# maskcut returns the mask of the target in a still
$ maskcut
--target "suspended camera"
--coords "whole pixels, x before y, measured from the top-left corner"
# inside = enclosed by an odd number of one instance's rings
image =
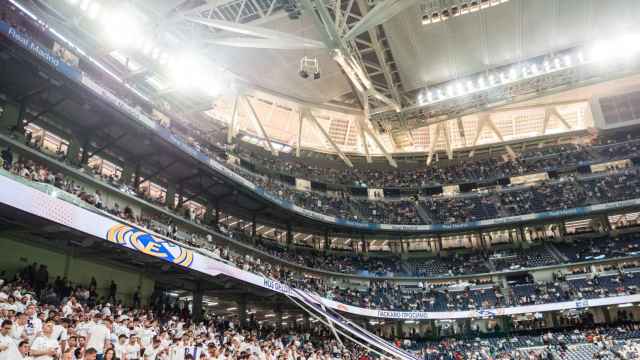
[[[309,78],[310,74],[313,74],[313,79],[315,80],[320,79],[320,72],[319,63],[316,57],[310,58],[306,56],[300,60],[299,75],[304,79]]]

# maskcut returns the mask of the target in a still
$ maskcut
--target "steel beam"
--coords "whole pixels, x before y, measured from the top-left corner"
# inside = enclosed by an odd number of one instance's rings
[[[65,102],[68,98],[64,97],[60,99],[51,104],[46,108],[36,114],[31,118],[26,121],[24,125],[25,125],[29,124],[52,111],[58,106]]]
[[[345,34],[344,39],[348,41],[353,39],[358,35],[384,23],[405,9],[417,3],[419,0],[386,0],[377,4],[372,10],[367,13],[362,11],[363,17]]]
[[[330,144],[334,150],[345,163],[348,167],[353,167],[352,162],[348,158],[340,149],[322,126],[317,119],[311,112],[311,111],[307,109],[304,114],[304,118],[305,117],[312,122]]]
[[[550,109],[550,114],[556,116],[563,124],[568,130],[571,130],[572,128],[565,118],[558,112],[556,107],[554,107]]]
[[[375,27],[371,27],[368,31],[368,35],[371,40],[370,48],[374,50],[380,67],[379,71],[383,73],[389,91],[390,91],[392,97],[396,104],[401,104],[400,96],[397,88],[393,80],[393,77],[387,64],[385,50],[383,49]],[[362,22],[368,16],[378,9],[379,5],[374,8],[372,12],[368,12],[368,5],[366,0],[358,0],[358,4],[360,11],[364,17],[358,24]],[[414,0],[403,0],[403,2],[409,3]],[[385,4],[391,1],[397,1],[395,0],[388,0]],[[350,39],[346,37],[346,41]],[[359,49],[359,47],[355,47],[355,49]]]
[[[431,165],[433,159],[433,155],[435,150],[436,143],[437,143],[440,137],[442,130],[442,123],[437,123],[435,129],[435,133],[433,137],[430,136],[430,141],[427,160],[427,166]],[[432,128],[434,127],[430,127],[430,131]]]
[[[204,18],[199,16],[185,16],[186,20],[204,25],[210,27],[246,36],[251,36],[262,39],[266,39],[274,44],[280,41],[289,46],[302,45],[302,48],[314,48],[319,49],[326,48],[326,45],[320,41],[309,39],[278,31],[272,30],[267,28],[235,23],[230,22]],[[240,43],[248,44],[250,43],[247,38]],[[232,45],[227,42],[226,45]]]
[[[504,139],[501,133],[493,121],[490,116],[489,117],[488,115],[486,124],[498,138],[500,142],[504,142]],[[510,145],[505,145],[506,150],[511,156],[515,158],[517,156],[515,152],[511,147]]]
[[[358,126],[360,135],[362,140],[365,153],[365,155],[367,163],[371,163],[372,162],[372,158],[370,154],[365,130],[364,129],[365,125],[364,125],[363,121],[359,121]]]
[[[236,131],[236,125],[238,113],[239,108],[238,110],[239,99],[237,95],[234,99],[233,104],[233,110],[231,120],[227,130],[227,144],[231,144],[235,135]]]
[[[112,141],[100,147],[93,152],[89,154],[88,153],[87,161],[93,157],[94,156],[100,153],[105,150],[111,146],[115,145],[121,140],[130,134],[128,132],[124,132]]]
[[[447,155],[449,160],[453,159],[453,150],[452,150],[450,134],[448,125],[447,121],[440,124],[442,124],[443,134],[445,142],[445,146]]]
[[[151,180],[160,174],[164,171],[169,169],[171,167],[179,162],[179,160],[174,160],[167,165],[157,170],[150,175],[147,176],[139,180],[139,183],[143,183],[147,181]]]
[[[369,127],[368,124],[371,124],[368,122],[369,106],[368,98],[366,95],[364,98],[364,118],[360,119],[364,128],[364,132],[369,134],[369,135],[373,140],[376,144],[387,160],[390,166],[397,168],[397,162],[393,159],[391,155],[385,148],[378,137],[373,132]]]
[[[297,136],[296,147],[296,157],[300,157],[301,146],[302,142],[302,131],[303,127],[304,117],[302,112],[299,112],[299,120]]]
[[[241,98],[244,102],[248,110],[250,117],[254,121],[254,126],[260,135],[267,144],[268,147],[273,156],[279,156],[276,150],[273,146],[270,139],[267,134],[253,106],[250,101],[245,95],[241,95]],[[271,113],[273,113],[273,108]]]

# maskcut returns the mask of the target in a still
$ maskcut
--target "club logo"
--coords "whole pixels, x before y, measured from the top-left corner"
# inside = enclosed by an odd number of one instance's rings
[[[139,229],[129,226],[120,224],[111,227],[107,233],[107,240],[118,244],[130,247],[147,255],[153,256],[178,265],[189,267],[193,261],[193,252],[180,246],[164,240],[155,237]]]

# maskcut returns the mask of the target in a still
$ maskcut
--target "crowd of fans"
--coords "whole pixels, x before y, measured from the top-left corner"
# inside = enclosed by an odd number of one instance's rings
[[[316,360],[353,359],[364,360],[378,357],[346,340],[338,343],[327,328],[317,326],[307,327],[303,324],[285,328],[257,321],[252,317],[242,321],[235,315],[225,317],[208,314],[201,320],[193,320],[186,302],[176,301],[172,304],[162,300],[162,289],[156,289],[147,302],[135,298],[125,302],[113,281],[106,296],[97,296],[95,279],[87,287],[62,280],[40,282],[39,275],[43,267],[34,263],[10,278],[3,273],[0,282],[0,359],[61,360],[97,359],[120,360],[226,360],[234,359],[251,360]],[[564,359],[567,353],[580,352],[616,354],[620,359],[632,359],[637,357],[640,328],[637,322],[625,316],[617,324],[596,326],[589,320],[575,322],[569,328],[541,330],[529,329],[480,338],[469,337],[474,331],[463,337],[424,341],[416,334],[403,333],[395,337],[395,344],[415,353],[417,358],[427,360],[482,359]]]
[[[30,273],[27,268],[10,281],[0,280],[0,359],[62,360],[93,359],[123,360],[198,360],[263,359],[267,360],[286,359],[368,359],[367,354],[348,342],[343,345],[334,339],[328,339],[328,330],[317,326],[301,330],[301,326],[286,329],[276,328],[257,322],[253,317],[242,323],[237,317],[227,318],[208,315],[203,321],[192,321],[187,304],[168,304],[160,302],[155,291],[148,303],[141,303],[139,299],[127,302],[129,306],[116,298],[115,290],[107,298],[91,301],[83,295],[87,291],[95,294],[95,282],[87,287],[76,284],[66,283],[59,285],[53,283],[38,287],[22,276]],[[60,292],[51,295],[47,289],[61,287]]]

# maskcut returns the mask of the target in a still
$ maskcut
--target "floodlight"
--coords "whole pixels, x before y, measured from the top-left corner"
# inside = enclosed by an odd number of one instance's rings
[[[93,20],[94,19],[96,18],[99,12],[100,8],[100,4],[97,2],[92,2],[88,9],[88,17]]]
[[[431,91],[428,91],[427,94],[427,100],[430,102],[434,101],[433,100],[433,95]]]
[[[539,71],[537,64],[533,63],[535,64],[531,64],[530,69],[533,74],[537,74]]]
[[[628,34],[618,39],[615,43],[618,49],[622,50],[621,55],[626,57],[633,56],[640,51],[640,45],[639,43],[640,39],[638,35],[632,34]]]
[[[111,10],[103,20],[106,34],[107,37],[112,44],[119,47],[131,47],[137,40],[141,38],[141,33],[138,19],[134,16],[132,11],[128,7],[124,6]]]
[[[566,53],[563,58],[565,66],[570,67],[572,64],[571,56],[567,54]]]
[[[80,9],[83,11],[87,11],[91,2],[91,0],[82,0],[82,2],[80,4]]]
[[[595,61],[600,61],[604,59],[609,55],[611,55],[611,51],[614,50],[611,46],[611,45],[604,42],[600,42],[598,43],[597,43],[592,47],[590,52],[589,57]]]
[[[455,94],[454,92],[455,90],[451,84],[447,86],[446,91],[448,96],[454,96]]]
[[[481,87],[481,89],[485,87],[486,85],[486,84],[485,80],[483,76],[481,76],[478,80],[478,85],[480,89]]]

